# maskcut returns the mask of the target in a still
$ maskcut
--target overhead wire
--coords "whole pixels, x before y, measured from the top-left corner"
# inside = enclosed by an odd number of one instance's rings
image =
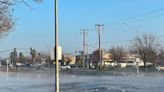
[[[152,15],[161,11],[164,11],[164,8],[158,8],[160,9],[156,9],[151,11],[145,12],[147,13],[140,14],[133,16],[121,19],[109,22],[103,23],[104,25],[108,25],[117,23],[121,24],[119,23],[124,22],[130,23],[135,22],[142,21],[157,17],[162,16],[164,15],[164,14],[161,13],[161,14]],[[133,40],[121,40],[123,41],[119,41],[105,42],[100,43],[102,44],[109,44],[116,43],[129,42]],[[89,28],[90,31],[95,31],[95,28]],[[95,46],[98,44],[90,44],[87,46]]]
[[[121,19],[110,22],[104,24],[108,24],[119,23],[125,21],[131,20],[135,19],[142,18],[149,15],[162,11],[164,11],[164,8],[160,8],[158,9],[154,9],[156,10],[149,11],[145,13],[133,16]]]

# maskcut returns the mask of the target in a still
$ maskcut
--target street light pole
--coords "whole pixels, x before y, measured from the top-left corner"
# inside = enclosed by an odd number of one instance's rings
[[[59,67],[58,54],[58,0],[56,0],[54,1],[55,15],[55,63],[56,61],[55,66],[55,92],[59,92]]]
[[[137,36],[137,48],[139,48],[139,37],[138,30],[132,26],[126,23],[121,23],[127,26],[131,29],[136,32]],[[137,65],[137,73],[139,76],[139,62],[138,57],[136,61]],[[137,55],[139,55],[139,50],[137,50]]]

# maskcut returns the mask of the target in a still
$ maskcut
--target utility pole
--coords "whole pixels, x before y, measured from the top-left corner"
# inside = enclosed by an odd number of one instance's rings
[[[96,25],[96,29],[98,33],[98,38],[99,36],[98,40],[99,38],[99,64],[98,62],[99,72],[101,69],[100,70],[102,63],[102,58],[101,45],[101,34],[104,29],[104,25],[102,24],[96,24],[95,27]]]
[[[54,10],[55,16],[55,92],[59,92],[59,67],[58,54],[58,0],[55,0],[54,3],[55,12]]]
[[[81,29],[81,33],[83,36],[83,68],[85,68],[86,55],[86,41],[87,33],[88,29]]]
[[[89,60],[88,56],[89,58],[88,51],[88,42],[86,45],[86,55],[87,67],[89,70],[90,66]]]

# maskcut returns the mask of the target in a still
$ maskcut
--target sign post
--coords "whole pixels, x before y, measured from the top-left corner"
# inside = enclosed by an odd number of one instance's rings
[[[139,66],[140,58],[136,58],[136,63],[137,71],[137,75],[139,75]]]

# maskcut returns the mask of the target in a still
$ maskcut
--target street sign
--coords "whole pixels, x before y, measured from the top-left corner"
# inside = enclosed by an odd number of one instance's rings
[[[62,59],[62,47],[60,46],[58,46],[58,58],[57,56],[58,60],[60,60]],[[54,48],[51,48],[51,60],[54,60],[54,56],[55,56],[54,52],[55,52]]]

